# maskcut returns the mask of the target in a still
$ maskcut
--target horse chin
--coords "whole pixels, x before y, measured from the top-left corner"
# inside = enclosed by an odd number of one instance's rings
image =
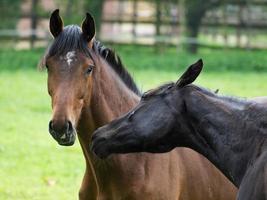
[[[154,153],[165,153],[170,151],[174,149],[175,147],[174,145],[170,145],[158,144],[152,144],[147,145],[144,145],[144,150],[145,152]]]
[[[57,139],[58,144],[64,146],[71,146],[75,143],[76,137],[76,131],[74,131],[71,133],[66,134],[66,138],[62,139]]]
[[[105,152],[100,152],[96,153],[95,151],[96,156],[101,159],[105,159],[109,157],[111,155],[109,153]]]

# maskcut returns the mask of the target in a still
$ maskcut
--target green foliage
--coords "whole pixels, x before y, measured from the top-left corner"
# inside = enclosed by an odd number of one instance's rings
[[[85,2],[85,6],[86,12],[90,12],[94,18],[95,20],[96,30],[99,34],[101,26],[102,12],[104,1],[105,0],[88,0],[86,1]]]
[[[86,0],[78,1],[68,0],[64,1],[60,0],[56,0],[57,5],[60,10],[60,13],[63,18],[64,22],[65,25],[74,24],[81,24],[83,19],[85,18],[85,14],[86,12],[90,12],[93,16],[95,20],[96,24],[96,28],[98,32],[99,31],[101,23],[102,13],[102,9],[104,1],[105,0]]]
[[[0,29],[14,29],[16,25],[16,23],[20,14],[20,6],[21,0],[0,0],[0,16],[1,18]]]
[[[206,11],[219,5],[222,3],[222,0],[186,0],[184,3],[185,10],[186,28],[187,35],[191,38],[193,38],[197,39],[201,24],[202,18],[206,15]],[[196,53],[198,47],[196,43],[194,42],[190,42],[187,44],[187,48],[190,53]]]
[[[60,0],[56,0],[57,6],[60,10],[60,15],[63,19],[65,25],[74,24],[81,24],[82,19],[85,17],[84,8],[84,1],[80,1],[66,0],[64,1]]]

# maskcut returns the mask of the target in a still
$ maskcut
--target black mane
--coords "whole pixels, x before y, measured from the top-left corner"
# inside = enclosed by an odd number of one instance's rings
[[[203,87],[197,85],[191,84],[188,85],[184,87],[190,87],[203,93],[206,95],[230,102],[231,103],[238,103],[243,104],[252,103],[249,101],[245,98],[236,97],[230,96],[220,95],[215,92]],[[173,82],[169,82],[171,83],[166,83],[154,89],[148,90],[147,92],[143,93],[142,98],[148,98],[153,96],[164,95],[168,93],[173,89],[175,89],[175,83]]]
[[[141,93],[130,74],[129,73],[125,68],[119,56],[114,51],[109,48],[105,47],[102,43],[96,40],[95,39],[94,44],[95,49],[97,49],[102,58],[104,58],[111,66],[114,70],[128,87],[130,89],[139,96],[141,95]]]
[[[76,25],[71,25],[64,27],[64,30],[60,33],[58,37],[55,38],[51,46],[49,47],[44,59],[51,56],[56,56],[63,55],[70,51],[77,50],[81,51],[83,53],[87,56],[92,57],[92,50],[88,48],[88,44],[82,34],[81,28]],[[93,51],[97,54],[95,55],[100,55],[103,59],[107,61],[107,62],[117,74],[129,89],[133,91],[136,94],[140,96],[141,94],[138,88],[133,79],[125,68],[121,61],[120,57],[112,50],[106,47],[98,41],[94,39],[93,46]],[[45,65],[43,60],[41,65]]]
[[[215,93],[215,92],[203,87],[192,84],[188,86],[191,87],[192,87],[200,91],[209,96],[213,97],[217,97],[219,99],[227,101],[231,103],[245,104],[250,103],[252,102],[250,101],[245,98],[238,97],[232,96],[222,95]]]
[[[152,96],[155,96],[167,93],[169,92],[167,91],[175,86],[175,83],[173,82],[169,82],[171,83],[166,83],[154,89],[148,90],[147,92],[143,93],[142,98],[148,98]]]

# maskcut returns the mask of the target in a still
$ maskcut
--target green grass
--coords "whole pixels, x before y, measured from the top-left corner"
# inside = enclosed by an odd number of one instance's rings
[[[50,102],[46,91],[45,74],[32,71],[20,71],[14,73],[6,72],[0,73],[0,106],[1,110],[0,125],[0,131],[1,135],[0,144],[0,200],[29,199],[76,199],[78,188],[80,184],[84,167],[82,154],[78,144],[71,148],[64,148],[57,145],[52,139],[47,131],[47,126],[50,116]]]
[[[267,72],[267,51],[254,51],[231,49],[220,50],[201,48],[198,54],[194,55],[187,53],[181,49],[178,50],[173,47],[165,47],[165,51],[159,54],[155,54],[155,51],[153,47],[133,46],[121,46],[117,45],[113,47],[120,56],[125,64],[135,70],[152,69],[167,71],[180,71],[201,57],[204,61],[206,71],[225,71],[248,72],[252,71],[255,72]],[[44,53],[45,49],[36,49],[33,51],[28,50],[20,51],[15,51],[11,49],[7,50],[0,49],[0,70],[3,71],[22,70],[29,69],[35,69]]]
[[[61,147],[52,139],[47,130],[47,125],[51,116],[50,99],[46,90],[46,72],[42,73],[33,68],[43,50],[38,50],[35,52],[17,52],[11,56],[11,51],[0,56],[0,138],[0,200],[70,200],[77,199],[78,190],[81,183],[84,170],[84,162],[82,153],[78,143],[71,147]],[[127,65],[131,65],[130,72],[135,75],[135,79],[143,91],[168,81],[175,81],[181,73],[181,69],[183,69],[198,56],[191,56],[184,53],[185,57],[181,62],[182,57],[172,55],[173,50],[167,51],[173,56],[174,62],[167,55],[154,56],[153,50],[142,48],[140,58],[137,59],[138,52],[130,52],[131,48],[127,47],[119,47],[117,52],[121,52],[123,59]],[[220,88],[220,93],[245,97],[259,96],[267,93],[267,73],[263,72],[259,73],[248,70],[244,72],[238,72],[234,70],[230,72],[225,70],[219,71],[205,68],[197,81],[198,84],[213,90]],[[217,58],[212,61],[212,53],[207,50],[203,50],[203,59],[207,58],[207,63],[215,63],[218,58],[222,62],[231,62],[222,52],[221,55],[225,58],[219,58],[219,52],[215,52]],[[152,61],[156,66],[149,65]],[[174,63],[176,67],[169,67]],[[262,62],[257,60],[255,63]]]
[[[205,69],[195,82],[197,84],[207,88],[213,90],[219,89],[219,93],[225,95],[244,97],[246,98],[267,95],[267,85],[265,80],[267,80],[267,73],[260,73],[250,72],[246,73],[230,72],[219,72],[221,73],[213,72],[206,72]],[[181,72],[167,72],[154,70],[150,69],[150,70],[141,71],[137,70],[132,72],[135,76],[135,79],[142,91],[145,91],[161,84],[164,83],[177,80],[181,74]]]
[[[198,54],[195,55],[189,54],[184,51],[180,49],[166,47],[164,51],[160,54],[155,54],[155,51],[153,47],[140,47],[133,48],[133,46],[116,46],[115,49],[123,59],[127,66],[130,66],[140,70],[147,69],[154,69],[168,71],[178,71],[182,70],[190,64],[196,61],[197,59],[202,58],[204,62],[205,68],[208,71],[214,71],[218,72],[225,71],[248,72],[252,71],[255,72],[260,72],[264,71],[267,72],[267,51],[253,51],[233,49],[227,49],[223,50],[201,48]]]

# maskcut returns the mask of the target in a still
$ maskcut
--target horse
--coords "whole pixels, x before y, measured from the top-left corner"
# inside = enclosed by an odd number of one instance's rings
[[[120,118],[113,121],[109,124],[95,131],[92,141],[92,149],[99,156],[104,158],[113,153],[145,152],[160,153],[167,152],[176,147],[186,147],[195,150],[204,156],[214,164],[235,186],[239,188],[237,200],[263,200],[267,199],[266,177],[267,161],[267,105],[263,98],[255,100],[247,100],[224,96],[220,96],[215,93],[198,86],[192,84],[201,72],[203,64],[200,59],[198,62],[190,66],[179,79],[176,83],[171,83],[163,85],[156,89],[149,91],[143,95],[139,104],[132,110]]]
[[[104,161],[97,158],[89,148],[92,134],[94,130],[127,112],[137,104],[140,99],[141,93],[119,58],[113,51],[105,47],[95,39],[95,24],[92,16],[88,12],[81,26],[74,25],[64,26],[58,10],[54,10],[50,18],[50,31],[54,38],[52,43],[45,54],[42,62],[48,73],[48,91],[52,101],[52,118],[48,125],[50,133],[59,145],[70,146],[74,144],[77,135],[85,158],[86,168],[79,194],[79,199],[117,200],[121,199],[134,200],[141,199],[150,200],[185,200],[194,199],[198,200],[225,199],[234,199],[236,194],[236,188],[207,160],[192,150],[184,149],[175,150],[165,154],[158,154],[142,153],[122,155],[115,155]]]

